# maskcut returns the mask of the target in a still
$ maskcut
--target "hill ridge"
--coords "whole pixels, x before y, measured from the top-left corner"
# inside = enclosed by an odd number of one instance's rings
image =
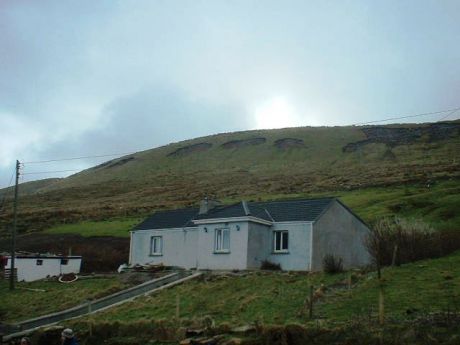
[[[20,211],[24,217],[24,226],[34,220],[46,218],[67,222],[76,218],[93,219],[100,217],[145,214],[155,209],[186,207],[194,204],[205,196],[215,197],[224,201],[239,199],[274,199],[289,195],[304,196],[341,190],[352,190],[377,186],[397,185],[418,182],[429,184],[436,180],[460,177],[460,120],[435,123],[376,125],[370,126],[298,127],[278,129],[242,131],[230,133],[220,133],[177,142],[113,159],[36,189],[31,188],[29,194],[22,197]],[[299,140],[289,147],[275,145],[282,139]],[[0,215],[0,225],[6,223],[9,215]],[[348,145],[362,142],[354,149],[344,149]],[[206,147],[196,145],[207,141]],[[180,149],[180,154],[170,154]],[[227,149],[221,146],[227,143]]]

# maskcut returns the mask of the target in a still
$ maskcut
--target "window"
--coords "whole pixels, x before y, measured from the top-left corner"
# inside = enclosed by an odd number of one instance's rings
[[[288,231],[274,231],[274,252],[279,252],[284,253],[288,252]]]
[[[41,259],[37,259],[36,261],[36,265],[40,266],[43,265],[43,260]]]
[[[226,253],[230,252],[230,232],[228,228],[224,228],[220,229],[216,229],[215,232],[215,252]]]
[[[150,250],[150,255],[162,255],[162,237],[160,236],[153,236],[151,237]]]
[[[68,265],[68,259],[61,259],[61,265]]]

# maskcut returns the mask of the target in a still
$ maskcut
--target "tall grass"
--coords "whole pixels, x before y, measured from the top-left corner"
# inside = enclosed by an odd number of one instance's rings
[[[421,220],[409,220],[396,217],[385,217],[376,222],[366,243],[369,252],[377,265],[382,266],[394,264],[398,265],[401,264],[429,258],[436,258],[450,253],[460,248],[460,231],[436,231]]]

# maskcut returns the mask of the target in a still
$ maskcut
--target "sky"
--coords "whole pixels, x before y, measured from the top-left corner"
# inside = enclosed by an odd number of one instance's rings
[[[100,1],[0,0],[0,187],[8,186],[16,159],[24,162],[138,151],[204,135],[241,130],[303,126],[322,126],[345,125],[460,107],[460,2],[456,0],[352,1],[150,0]],[[104,157],[45,164],[25,164],[21,182],[39,178],[65,176],[71,173],[29,174],[33,172],[83,169],[110,158]],[[408,119],[404,122],[438,121],[442,114]],[[459,118],[459,111],[448,119]]]

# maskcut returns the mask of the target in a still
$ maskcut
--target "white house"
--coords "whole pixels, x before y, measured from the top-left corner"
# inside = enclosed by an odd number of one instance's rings
[[[80,272],[82,257],[80,256],[45,255],[29,254],[17,254],[15,257],[15,269],[17,273],[17,281],[25,281],[27,282],[55,276],[59,276],[63,274],[74,273],[76,274]],[[2,259],[5,271],[11,270],[11,255],[4,255]]]
[[[361,266],[370,263],[370,257],[363,243],[369,232],[367,225],[338,199],[333,198],[290,200],[267,202],[240,202],[225,207],[214,201],[204,200],[199,208],[189,208],[157,212],[138,225],[131,231],[130,254],[130,264],[161,264],[186,268],[221,270],[239,270],[260,268],[263,261],[279,264],[283,270],[316,271],[322,269],[322,262],[325,255],[332,254],[342,258],[345,268]]]

